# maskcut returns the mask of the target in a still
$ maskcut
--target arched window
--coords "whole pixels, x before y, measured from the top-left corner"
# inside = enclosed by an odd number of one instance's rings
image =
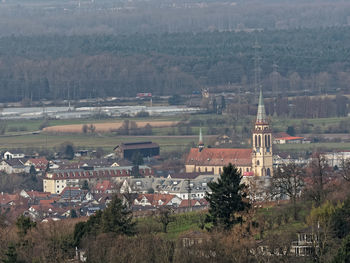
[[[270,140],[271,136],[272,135],[268,135],[268,145],[270,148],[271,144],[271,138]]]
[[[263,136],[265,137],[265,147],[268,147],[268,142],[267,135]]]
[[[257,135],[255,135],[255,142],[254,146],[257,147]]]
[[[199,166],[198,168],[198,172],[201,172],[201,168]]]
[[[271,176],[271,173],[270,168],[267,168],[266,173],[267,176]]]
[[[261,147],[261,135],[259,135],[258,140],[258,146]]]
[[[256,163],[259,167],[260,164],[260,161],[258,159]]]
[[[261,176],[264,176],[264,169],[262,167],[261,172]]]

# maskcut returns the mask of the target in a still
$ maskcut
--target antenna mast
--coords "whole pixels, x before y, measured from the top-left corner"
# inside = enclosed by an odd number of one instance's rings
[[[257,40],[257,38],[254,45],[253,44],[254,52],[254,96],[256,100],[258,98],[257,93],[258,95],[258,90],[260,87],[260,62],[259,64],[260,58],[258,54],[258,50],[261,48]]]

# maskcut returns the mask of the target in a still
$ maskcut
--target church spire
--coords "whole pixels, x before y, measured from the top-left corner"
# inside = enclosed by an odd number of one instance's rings
[[[259,100],[257,116],[256,123],[267,123],[266,113],[265,109],[263,95],[262,96],[262,91],[260,88],[260,93]]]
[[[199,140],[198,145],[199,151],[202,151],[203,147],[204,149],[203,137],[202,133],[202,129],[200,127],[199,136]]]

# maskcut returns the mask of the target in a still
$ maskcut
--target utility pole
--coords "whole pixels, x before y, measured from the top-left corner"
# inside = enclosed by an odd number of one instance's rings
[[[188,207],[190,212],[192,211],[191,200],[191,190],[192,192],[191,183],[191,179],[187,179],[185,180],[187,183],[188,199]]]
[[[278,66],[275,62],[273,65],[272,86],[272,94],[274,103],[273,108],[274,106],[274,116],[277,116],[276,107],[277,96],[278,88],[278,74],[277,70]]]

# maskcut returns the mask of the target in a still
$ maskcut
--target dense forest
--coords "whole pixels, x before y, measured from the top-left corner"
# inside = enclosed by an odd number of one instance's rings
[[[253,33],[241,32],[218,32],[115,35],[88,35],[74,36],[52,35],[28,36],[9,36],[0,38],[0,101],[20,101],[26,99],[36,100],[47,99],[76,99],[94,97],[119,96],[134,96],[138,92],[152,92],[157,95],[190,94],[194,91],[198,91],[203,87],[210,87],[211,91],[226,89],[232,92],[245,92],[254,90],[254,58],[259,58],[259,73],[265,91],[277,95],[292,91],[296,95],[333,93],[348,93],[350,76],[349,67],[350,43],[350,28],[344,27],[316,29],[267,30]],[[258,39],[259,48],[252,48]]]
[[[197,32],[215,30],[224,31],[264,29],[316,28],[334,26],[349,26],[350,2],[342,0],[226,0],[190,0],[186,1],[180,0],[175,1],[171,0],[161,1],[157,0],[143,1],[138,0],[134,1],[120,0],[116,1],[108,0],[81,0],[77,1],[67,0],[60,1],[54,0],[47,1],[39,0],[24,1],[20,0],[3,0],[0,4],[0,35],[11,35],[15,34],[36,35],[49,33],[74,35],[79,34],[94,34],[98,33],[111,34],[157,33],[192,32]]]

